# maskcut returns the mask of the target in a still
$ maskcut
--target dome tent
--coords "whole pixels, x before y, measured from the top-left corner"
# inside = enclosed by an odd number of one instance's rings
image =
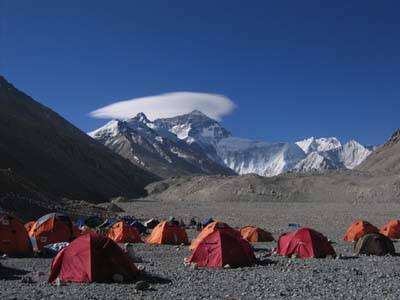
[[[198,267],[221,268],[227,265],[233,267],[252,266],[256,261],[252,247],[247,241],[243,239],[222,231],[214,231],[203,239],[200,242],[189,258],[187,263],[195,263]]]
[[[386,236],[391,239],[399,239],[400,237],[400,221],[398,220],[391,220],[381,228],[380,233]]]
[[[74,234],[73,225],[69,217],[64,214],[60,213],[50,213],[39,218],[34,224],[31,229],[29,233],[34,251],[41,251],[44,246],[50,244],[61,242],[70,242],[75,238]]]
[[[350,225],[344,237],[345,242],[346,241],[356,241],[362,236],[368,233],[374,233],[379,232],[379,229],[370,223],[361,219],[354,222],[354,223]]]
[[[51,271],[48,282],[53,283],[58,277],[61,281],[68,282],[110,282],[115,281],[115,276],[122,277],[123,281],[130,281],[135,279],[140,273],[132,261],[115,242],[108,238],[99,234],[94,233],[90,233],[76,239],[68,246],[62,250],[58,254],[54,259],[51,266]]]
[[[146,238],[145,243],[150,244],[171,244],[175,245],[184,244],[188,244],[188,239],[186,231],[177,224],[173,222],[163,221],[157,225],[153,230],[150,236]]]
[[[379,233],[372,233],[361,236],[357,241],[354,246],[354,250],[355,254],[362,255],[374,255],[381,256],[389,254],[394,256],[395,252],[395,248],[391,239]]]
[[[140,243],[142,242],[139,231],[134,227],[131,226],[123,221],[122,221],[115,223],[107,232],[106,236],[118,243]]]
[[[210,223],[205,227],[202,230],[195,239],[193,239],[189,248],[190,250],[194,250],[201,241],[210,234],[216,231],[222,231],[237,237],[240,237],[240,232],[226,224],[227,223],[216,221],[214,221]]]
[[[5,214],[0,214],[0,253],[5,254],[9,256],[28,256],[32,254],[32,249],[29,237],[27,232],[24,226],[20,221],[13,217],[9,215]]]
[[[274,241],[274,239],[271,233],[267,231],[257,227],[253,226],[245,226],[240,229],[240,233],[242,237],[243,238],[250,242],[269,242]]]
[[[323,258],[329,255],[336,256],[336,254],[333,248],[326,237],[320,233],[312,229],[308,228],[301,228],[293,232],[281,235],[278,241],[277,251],[279,255],[284,256],[290,257],[294,255],[300,258]]]

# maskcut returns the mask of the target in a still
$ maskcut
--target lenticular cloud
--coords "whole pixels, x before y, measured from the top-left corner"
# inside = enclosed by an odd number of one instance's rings
[[[159,118],[167,118],[188,113],[194,110],[198,110],[216,120],[221,120],[222,117],[230,113],[235,107],[234,103],[228,98],[222,95],[202,93],[186,92],[175,92],[152,96],[139,98],[118,102],[112,104],[98,109],[90,113],[91,117],[108,119],[112,118],[123,119],[128,119],[133,117],[138,113],[142,112],[151,120]]]

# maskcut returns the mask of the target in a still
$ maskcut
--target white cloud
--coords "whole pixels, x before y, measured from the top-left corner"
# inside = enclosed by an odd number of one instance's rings
[[[97,118],[112,119],[116,118],[121,119],[128,119],[134,117],[137,113],[142,112],[151,120],[159,118],[166,118],[188,113],[194,110],[199,110],[210,117],[216,120],[221,120],[222,117],[230,113],[235,108],[235,104],[228,98],[222,95],[204,93],[184,92],[174,92],[153,96],[138,98],[114,103],[91,112],[90,116]]]

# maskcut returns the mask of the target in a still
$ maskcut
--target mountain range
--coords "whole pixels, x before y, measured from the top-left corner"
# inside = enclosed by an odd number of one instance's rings
[[[129,120],[113,120],[88,135],[92,137],[135,164],[165,178],[170,176],[183,175],[204,174],[208,175],[219,174],[226,175],[254,173],[263,176],[269,177],[288,172],[322,172],[327,170],[344,169],[353,169],[359,165],[372,153],[373,149],[362,145],[353,140],[343,144],[336,138],[310,138],[293,143],[270,143],[235,137],[217,122],[196,109],[190,113],[170,118],[158,119],[151,121],[142,113]]]

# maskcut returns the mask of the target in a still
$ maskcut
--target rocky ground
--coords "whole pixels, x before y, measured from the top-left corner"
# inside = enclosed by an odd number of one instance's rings
[[[11,269],[2,270],[0,274],[0,299],[269,299],[400,299],[400,257],[352,257],[352,244],[343,242],[342,238],[348,225],[357,218],[364,218],[381,227],[387,220],[398,217],[400,204],[388,202],[379,204],[367,203],[358,204],[319,202],[250,202],[212,203],[206,200],[200,202],[144,200],[119,204],[127,213],[143,219],[153,217],[164,218],[172,215],[187,220],[193,216],[203,218],[210,216],[223,220],[234,226],[254,224],[267,228],[277,237],[288,229],[288,223],[296,223],[314,228],[324,233],[333,241],[337,253],[343,256],[339,259],[291,259],[273,256],[269,256],[269,250],[275,247],[275,243],[265,243],[255,244],[256,254],[262,263],[253,267],[234,269],[210,270],[185,267],[182,260],[189,255],[188,249],[165,245],[155,246],[135,244],[136,255],[143,261],[137,263],[138,266],[143,266],[152,277],[145,278],[150,282],[150,288],[143,291],[135,291],[135,284],[69,284],[61,286],[53,286],[46,283],[51,259],[0,259],[1,264]],[[192,238],[197,233],[190,229],[189,234]],[[33,283],[25,282],[27,277],[33,279]],[[397,251],[399,247],[396,242]]]

